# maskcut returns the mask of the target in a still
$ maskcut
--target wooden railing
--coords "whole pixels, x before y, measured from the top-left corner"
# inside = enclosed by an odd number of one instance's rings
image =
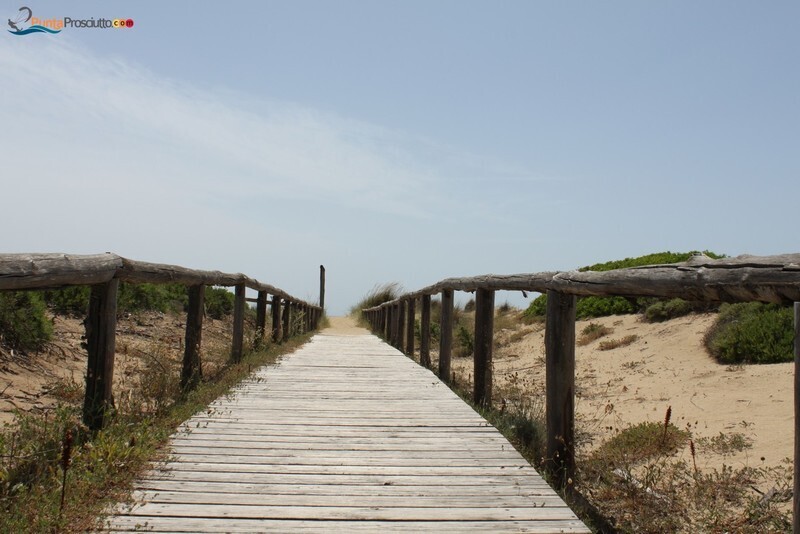
[[[577,296],[663,297],[712,302],[740,302],[757,301],[788,304],[794,302],[795,330],[795,407],[794,532],[800,531],[800,368],[800,253],[765,257],[745,256],[729,259],[713,260],[703,255],[695,256],[685,263],[621,269],[606,272],[576,271],[444,279],[432,285],[363,311],[372,328],[394,346],[410,355],[414,354],[414,327],[416,299],[421,300],[420,335],[420,363],[430,368],[430,317],[431,295],[441,293],[440,343],[438,373],[441,380],[449,383],[453,321],[453,290],[475,292],[475,319],[473,401],[478,404],[490,404],[492,396],[492,363],[494,293],[499,290],[547,293],[545,346],[546,354],[546,400],[547,454],[545,466],[553,475],[557,487],[566,488],[574,474],[575,321]]]
[[[93,255],[40,254],[0,254],[0,290],[54,289],[69,286],[91,286],[86,330],[88,358],[83,416],[84,423],[91,429],[103,428],[105,415],[113,405],[112,393],[118,289],[120,281],[131,283],[178,283],[188,287],[188,307],[181,384],[184,389],[193,388],[202,377],[200,354],[206,285],[235,287],[231,362],[239,362],[243,355],[245,307],[248,300],[256,302],[257,340],[264,341],[267,334],[266,325],[267,305],[271,304],[271,337],[274,342],[280,342],[296,334],[316,329],[324,308],[294,297],[282,290],[239,273],[235,274],[188,269],[184,267],[131,260],[109,253]],[[258,291],[257,299],[246,299],[246,288]]]

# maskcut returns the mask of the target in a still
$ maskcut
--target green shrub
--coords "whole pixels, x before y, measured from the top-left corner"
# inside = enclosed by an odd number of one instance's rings
[[[52,336],[52,324],[46,315],[46,307],[41,293],[20,291],[21,292],[0,292],[0,341],[10,348],[25,351],[34,351],[40,349]]]
[[[622,260],[613,260],[584,267],[579,269],[581,271],[606,271],[625,268],[685,262],[700,251],[694,251],[679,253],[667,252],[654,253],[632,258],[626,258]],[[713,259],[720,259],[726,257],[707,250],[702,253]]]
[[[457,342],[456,355],[462,357],[467,357],[472,355],[474,351],[474,337],[470,329],[462,324],[458,324],[456,331],[456,340]]]
[[[221,319],[233,313],[235,298],[234,294],[222,287],[207,287],[205,291],[205,298],[204,302],[207,315],[214,319]]]
[[[172,311],[183,311],[188,303],[188,295],[185,286],[178,284],[138,284],[120,283],[118,299],[118,312],[155,311],[165,312]]]
[[[774,304],[752,302],[729,305],[723,305],[715,323],[705,336],[705,344],[710,353],[722,363],[776,363],[793,361],[793,313],[791,308]]]
[[[523,314],[528,317],[544,317],[546,314],[547,298],[546,294],[541,294],[540,296],[533,300]]]
[[[87,286],[72,286],[61,289],[44,291],[44,297],[47,306],[55,313],[59,315],[76,316],[83,316],[87,314],[90,294],[90,288]]]
[[[637,313],[649,307],[655,302],[660,302],[660,299],[647,298],[601,297],[590,296],[579,298],[576,310],[576,317],[579,319],[594,318],[613,315]],[[659,264],[677,263],[686,261],[698,251],[676,253],[668,251],[650,254],[634,258],[628,258],[590,265],[578,270],[582,271],[603,271]],[[546,313],[546,295],[542,295],[533,301],[524,313],[525,317],[544,317]],[[726,256],[707,251],[702,252],[713,259],[719,259]],[[673,303],[669,313],[678,313],[678,305]],[[680,313],[677,317],[686,313]]]
[[[680,298],[676,298],[668,301],[659,301],[647,307],[644,313],[646,321],[651,322],[660,322],[689,314],[693,311],[693,304]]]
[[[636,313],[639,310],[635,303],[635,299],[629,299],[622,297],[600,297],[590,296],[579,299],[576,308],[576,317],[579,319],[594,318],[615,315]]]

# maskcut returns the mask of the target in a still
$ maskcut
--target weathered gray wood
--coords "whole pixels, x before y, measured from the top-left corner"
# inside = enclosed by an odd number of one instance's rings
[[[88,316],[85,323],[88,354],[85,394],[83,412],[83,422],[90,430],[98,430],[103,427],[106,413],[115,406],[112,392],[114,364],[117,299],[119,280],[113,279],[104,283],[91,286]]]
[[[431,295],[423,295],[421,299],[420,341],[420,364],[427,368],[431,368],[430,351],[430,325],[431,303]]]
[[[109,520],[111,530],[122,531],[143,527],[157,531],[318,531],[477,531],[588,532],[561,500],[501,434],[430,373],[373,336],[339,336],[327,334],[313,337],[313,341],[281,360],[277,366],[257,370],[252,377],[185,423],[173,438],[168,462],[136,482],[135,505],[117,507]]]
[[[440,330],[440,346],[438,367],[439,373],[439,378],[446,383],[451,382],[451,361],[452,343],[453,315],[454,299],[453,290],[449,289],[442,290],[441,307]]]
[[[385,315],[384,327],[385,327],[383,338],[387,343],[392,344],[394,327],[393,312],[393,306],[390,306],[382,308]]]
[[[283,320],[283,324],[282,328],[283,332],[283,340],[287,340],[293,336],[292,327],[293,305],[292,301],[287,300],[284,301]]]
[[[406,301],[402,300],[397,305],[397,327],[396,348],[402,352],[404,352],[405,338],[406,314]]]
[[[371,520],[353,521],[285,519],[241,518],[222,518],[149,516],[147,520],[146,532],[170,533],[187,532],[227,533],[232,534],[262,532],[280,532],[325,534],[350,532],[389,533],[429,533],[482,532],[495,534],[499,532],[507,532],[541,534],[588,532],[585,526],[577,520],[540,520],[530,521],[522,520],[500,521],[389,521]],[[116,517],[112,528],[113,532],[142,532],[142,516],[132,515]]]
[[[407,323],[405,350],[406,354],[413,357],[415,349],[414,347],[415,343],[415,318],[416,314],[415,309],[415,298],[410,298],[406,301],[407,315],[406,325]]]
[[[485,289],[477,289],[475,304],[474,362],[474,378],[473,401],[479,405],[491,406],[492,398],[492,370],[494,307],[494,291]]]
[[[197,285],[188,287],[188,305],[183,362],[181,374],[181,387],[185,390],[194,388],[202,378],[202,366],[200,354],[204,308],[205,285]]]
[[[325,281],[326,273],[324,265],[320,265],[320,279],[319,302],[319,308],[324,311],[325,307]]]
[[[266,322],[268,293],[264,290],[259,290],[256,302],[256,343],[260,346],[263,342],[266,335]]]
[[[800,532],[800,302],[794,302],[794,354],[795,358],[794,383],[795,420],[794,447],[793,517],[793,532]]]
[[[547,298],[545,344],[546,356],[546,403],[547,449],[545,465],[553,474],[555,485],[559,488],[565,488],[574,475],[574,403],[575,381],[575,330],[576,296],[559,293],[555,291],[547,291]]]
[[[281,342],[283,338],[282,336],[283,328],[282,330],[281,311],[281,297],[273,295],[271,307],[272,325],[272,340],[275,344]]]
[[[244,328],[244,321],[246,289],[245,284],[239,284],[235,286],[235,294],[233,320],[233,334],[231,356],[231,361],[235,363],[240,362],[243,356]]]
[[[111,280],[122,265],[122,259],[113,253],[91,255],[47,254],[0,254],[0,290],[38,289],[53,288],[69,285],[92,285],[105,283]]]

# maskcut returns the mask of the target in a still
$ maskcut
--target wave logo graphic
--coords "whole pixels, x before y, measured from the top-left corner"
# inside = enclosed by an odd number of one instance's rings
[[[22,26],[32,20],[32,10],[28,7],[24,6],[19,9],[15,19],[8,18],[9,33],[16,35],[26,35],[34,33],[42,33],[57,34],[61,32],[61,25],[56,29],[39,24],[39,20],[34,18],[34,25],[24,29]],[[46,24],[53,25],[47,23],[59,21],[45,21]]]

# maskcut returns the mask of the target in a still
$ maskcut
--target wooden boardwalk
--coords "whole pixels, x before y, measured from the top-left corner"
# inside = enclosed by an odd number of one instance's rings
[[[275,366],[263,368],[236,389],[234,394],[217,400],[207,411],[190,419],[172,439],[172,458],[138,483],[133,506],[119,506],[107,522],[110,531],[194,532],[326,532],[345,531],[374,532],[590,532],[537,473],[495,429],[432,374],[372,335],[327,335],[323,333]]]

